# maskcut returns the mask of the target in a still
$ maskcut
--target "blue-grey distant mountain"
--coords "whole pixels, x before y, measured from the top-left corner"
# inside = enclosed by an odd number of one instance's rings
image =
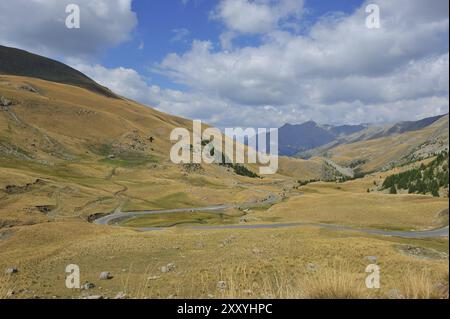
[[[388,136],[394,134],[398,134],[406,132],[419,130],[434,123],[435,122],[446,115],[446,114],[426,118],[416,121],[406,121],[400,122],[394,125],[385,131],[375,135],[370,138],[372,139]]]
[[[430,117],[415,121],[405,121],[390,125],[372,125],[368,124],[354,125],[342,125],[338,126],[328,125],[319,125],[315,122],[311,121],[296,125],[286,124],[279,129],[279,155],[307,158],[315,155],[319,155],[323,156],[327,150],[342,144],[349,144],[361,141],[370,140],[413,131],[417,131],[433,124],[443,117],[448,115],[446,114]]]
[[[290,125],[292,124],[286,124],[279,129],[279,155],[292,156],[304,151],[318,147],[330,143],[339,137],[349,135],[365,129],[365,126],[361,125],[345,125],[339,126],[325,125],[323,126],[319,125],[313,121],[309,121],[302,124]]]

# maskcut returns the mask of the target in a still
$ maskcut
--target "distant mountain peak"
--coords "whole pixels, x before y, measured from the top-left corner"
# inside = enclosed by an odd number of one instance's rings
[[[341,125],[332,125],[328,124],[320,125],[311,120],[300,124],[286,124],[279,128],[279,153],[282,155],[292,156],[316,148],[323,146],[332,142],[333,145],[364,140],[369,140],[387,136],[394,134],[399,134],[411,131],[419,130],[434,123],[443,117],[449,114],[445,114],[426,118],[416,121],[402,121],[387,127],[375,126],[367,123],[356,125],[347,124]]]

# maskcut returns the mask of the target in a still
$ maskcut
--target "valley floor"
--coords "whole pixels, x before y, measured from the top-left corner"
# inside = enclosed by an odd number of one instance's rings
[[[448,237],[412,239],[304,225],[284,228],[226,229],[202,229],[194,226],[254,225],[296,222],[333,224],[361,228],[409,231],[433,229],[448,225],[448,199],[421,195],[390,195],[378,190],[376,185],[388,172],[342,183],[313,183],[298,188],[295,180],[278,178],[251,179],[227,173],[217,175],[217,169],[187,174],[170,166],[163,170],[164,163],[143,169],[113,166],[107,163],[73,164],[47,171],[40,167],[27,167],[4,161],[0,173],[1,189],[0,198],[0,298],[82,298],[90,296],[113,298],[120,293],[132,298],[439,298],[448,295]],[[89,223],[105,214],[132,211],[205,206],[230,204],[224,211],[188,211],[165,214],[146,215],[120,221],[122,227]],[[86,290],[70,289],[65,287],[66,267],[69,263],[80,266],[81,283],[93,283],[94,287]],[[365,287],[366,268],[370,263],[380,266],[381,289],[369,289]],[[100,280],[99,274],[105,271],[111,272],[112,279]],[[139,232],[135,227],[152,227],[160,231]],[[17,273],[2,275],[7,268],[17,268]],[[272,195],[275,201],[267,201]]]

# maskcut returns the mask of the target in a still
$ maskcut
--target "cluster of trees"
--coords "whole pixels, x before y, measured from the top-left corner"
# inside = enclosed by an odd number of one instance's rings
[[[342,175],[341,177],[337,178],[337,180],[336,181],[340,183],[357,179],[364,178],[366,174],[363,172],[356,171],[353,177],[347,176]]]
[[[300,186],[304,186],[309,184],[310,183],[317,182],[321,180],[319,179],[311,179],[309,180],[298,180],[297,182],[299,187]]]
[[[382,187],[384,189],[389,189],[390,194],[396,194],[399,189],[408,190],[408,193],[412,193],[425,194],[430,193],[434,196],[438,197],[440,188],[449,186],[449,170],[448,163],[449,156],[448,152],[442,152],[430,163],[427,166],[422,163],[420,167],[411,169],[407,171],[389,176],[384,181]]]
[[[218,164],[222,166],[228,167],[234,170],[235,173],[242,176],[245,176],[253,178],[259,178],[260,176],[247,168],[243,165],[236,163],[227,163],[224,153],[221,154],[222,160]],[[211,153],[211,156],[214,156],[214,153]],[[212,152],[214,152],[214,149],[212,149]]]
[[[251,177],[252,178],[256,178],[260,177],[259,175],[250,170],[244,166],[240,164],[230,164],[230,166],[234,171],[237,174],[243,176]]]

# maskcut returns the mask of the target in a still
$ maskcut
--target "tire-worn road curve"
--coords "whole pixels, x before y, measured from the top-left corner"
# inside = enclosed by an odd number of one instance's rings
[[[184,228],[196,230],[240,229],[274,229],[290,227],[307,226],[319,227],[339,231],[354,231],[377,235],[390,236],[408,238],[422,238],[445,237],[449,237],[449,225],[438,229],[422,231],[390,231],[378,229],[369,229],[357,228],[346,226],[330,224],[312,223],[292,222],[290,223],[256,224],[236,225],[195,226],[188,226]],[[200,212],[204,211],[213,212],[219,212],[231,208],[248,208],[257,206],[261,206],[274,203],[277,199],[275,195],[271,194],[266,199],[259,202],[246,203],[242,204],[226,204],[203,207],[191,208],[182,208],[159,210],[128,212],[117,212],[94,220],[94,224],[106,225],[116,224],[121,221],[138,216],[152,215],[157,214],[167,214],[181,212]],[[136,228],[140,231],[154,231],[168,229],[163,227],[150,227],[146,228]]]

